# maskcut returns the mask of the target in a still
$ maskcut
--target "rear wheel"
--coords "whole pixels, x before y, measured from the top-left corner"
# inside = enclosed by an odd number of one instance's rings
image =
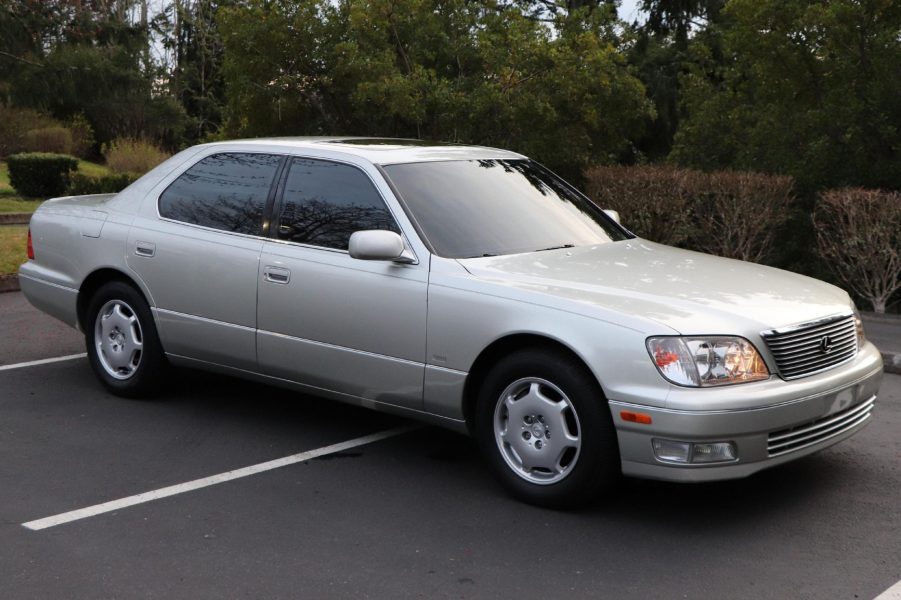
[[[145,397],[157,390],[164,374],[166,362],[150,310],[142,295],[128,284],[116,281],[103,285],[91,299],[86,313],[85,332],[88,357],[93,370],[104,386],[114,394],[126,397]]]
[[[483,382],[478,400],[475,431],[483,453],[504,486],[521,500],[542,506],[565,507],[588,503],[612,486],[621,471],[615,432],[606,399],[592,374],[579,363],[565,354],[534,349],[521,351],[504,358],[492,370]]]

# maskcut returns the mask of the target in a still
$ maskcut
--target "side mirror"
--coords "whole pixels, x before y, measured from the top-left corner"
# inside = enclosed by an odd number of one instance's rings
[[[618,224],[622,225],[621,224],[621,220],[619,212],[615,210],[611,209],[603,209],[603,212]]]
[[[407,253],[401,236],[394,232],[385,230],[367,230],[354,232],[349,239],[349,253],[352,258],[363,260],[392,261],[410,263],[415,261],[411,255]]]

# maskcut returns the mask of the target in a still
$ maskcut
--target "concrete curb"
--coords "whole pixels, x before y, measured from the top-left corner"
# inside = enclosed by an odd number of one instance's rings
[[[0,293],[20,291],[20,288],[17,274],[10,274],[8,275],[0,275]]]
[[[28,224],[32,216],[32,213],[0,213],[0,225]]]
[[[901,375],[901,354],[889,352],[881,352],[884,363],[884,371],[887,373],[891,373]]]

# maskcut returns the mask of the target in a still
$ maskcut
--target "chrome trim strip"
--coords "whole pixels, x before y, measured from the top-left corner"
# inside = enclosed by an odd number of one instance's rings
[[[791,439],[803,434],[814,433],[821,429],[826,428],[835,423],[851,420],[859,413],[869,411],[874,406],[876,397],[875,395],[869,399],[853,407],[849,410],[842,411],[825,416],[823,421],[813,421],[814,425],[801,425],[791,428],[792,430],[778,435],[770,434],[768,437],[768,443],[773,442],[780,442]],[[772,444],[775,446],[781,445],[779,444]]]
[[[851,387],[883,371],[883,367],[881,366],[872,370],[864,375],[837,388],[808,395],[803,397],[761,407],[723,410],[695,411],[652,406],[613,400],[608,400],[608,404],[620,407],[652,411],[685,416],[699,416],[721,414],[732,414],[746,412],[764,411],[782,407],[824,396],[836,391]],[[717,391],[722,388],[713,387],[695,388],[700,391],[705,390]]]
[[[827,441],[850,431],[869,420],[872,416],[871,411],[874,405],[870,404],[866,410],[834,425],[831,429],[824,432],[820,432],[799,438],[796,442],[802,442],[810,438],[810,441],[799,446],[775,452],[770,451],[771,446],[768,442],[768,457],[773,458],[789,454]],[[789,445],[789,441],[778,446],[780,447]]]
[[[828,324],[828,323],[853,316],[853,312],[848,312],[830,316],[808,322],[791,325],[769,330],[761,331],[760,335],[764,337],[789,333],[802,329]]]
[[[419,367],[426,367],[425,363],[410,360],[351,348],[327,343],[264,330],[257,330],[257,334],[263,334],[293,341],[297,341],[325,348],[333,349],[376,358],[383,359]]]
[[[151,307],[152,311],[194,320],[212,324],[234,328],[252,332],[257,330],[253,327],[245,326],[194,315],[155,307]]]
[[[36,283],[47,285],[58,288],[65,291],[77,293],[80,291],[76,288],[73,288],[45,280],[45,279],[40,278],[29,275],[23,274],[20,272],[16,275],[20,278],[27,279]]]
[[[457,375],[468,375],[468,372],[449,368],[440,366],[430,363],[425,363],[425,367],[429,369],[446,372]]]

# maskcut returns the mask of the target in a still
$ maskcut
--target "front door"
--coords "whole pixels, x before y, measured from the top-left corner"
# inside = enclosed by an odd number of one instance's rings
[[[260,260],[257,345],[260,368],[266,374],[357,398],[412,408],[421,409],[425,354],[428,265],[356,260],[347,253],[348,238],[354,231],[377,229],[399,230],[394,217],[368,175],[356,166],[332,161],[293,158],[283,178],[281,200],[276,209],[272,240],[265,242]]]

